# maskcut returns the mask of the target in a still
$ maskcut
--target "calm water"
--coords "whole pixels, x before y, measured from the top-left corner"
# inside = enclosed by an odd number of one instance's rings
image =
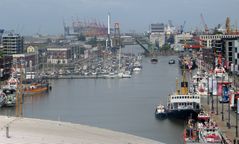
[[[184,123],[183,121],[175,120],[159,120],[154,117],[154,111],[157,104],[162,103],[166,104],[167,95],[175,89],[175,79],[178,75],[178,64],[169,65],[168,62],[171,57],[160,57],[158,64],[151,64],[150,59],[146,58],[143,59],[143,69],[140,73],[136,74],[135,73],[131,79],[94,79],[58,80],[52,81],[52,85],[53,89],[46,95],[31,96],[25,97],[25,101],[23,109],[24,116],[27,117],[64,121],[78,123],[124,132],[156,140],[170,144],[174,144],[183,143],[182,138]],[[0,113],[7,115],[14,113],[12,109],[2,109]],[[172,58],[176,59],[176,55]]]

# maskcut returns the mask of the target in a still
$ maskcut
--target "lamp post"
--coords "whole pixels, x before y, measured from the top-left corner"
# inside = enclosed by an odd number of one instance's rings
[[[226,88],[226,86],[223,82],[224,80],[224,76],[223,74],[221,82],[222,86],[221,97],[221,106],[222,104],[221,108],[222,107],[221,111],[222,117],[222,121],[224,121],[224,98],[223,100],[224,96],[224,92]]]
[[[228,103],[228,119],[227,126],[230,130],[231,127],[230,120],[230,100]],[[229,95],[228,94],[228,96],[229,96]]]
[[[207,103],[209,107],[209,97],[210,93],[209,86],[209,76],[208,74],[207,81]]]
[[[237,98],[237,104],[236,117],[236,128],[235,126],[236,130],[236,138],[238,138],[238,113],[239,105],[239,101],[238,103],[239,98]]]
[[[212,88],[210,92],[211,102],[211,110],[213,114],[214,112],[214,105],[213,92],[213,76],[211,79]]]
[[[222,117],[222,121],[224,121],[224,109],[223,96],[224,95],[222,91],[221,96],[222,100],[221,105],[222,103],[222,113],[221,111]],[[224,89],[224,86],[221,88]],[[225,85],[225,87],[226,87],[226,86]]]
[[[216,115],[218,115],[218,96],[220,95],[217,95],[217,97],[216,102],[217,100],[216,107]]]

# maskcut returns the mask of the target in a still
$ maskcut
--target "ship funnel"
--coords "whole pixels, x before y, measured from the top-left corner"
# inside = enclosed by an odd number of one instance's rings
[[[181,94],[183,95],[187,95],[188,93],[188,83],[186,79],[185,70],[183,70],[183,73],[181,85]]]

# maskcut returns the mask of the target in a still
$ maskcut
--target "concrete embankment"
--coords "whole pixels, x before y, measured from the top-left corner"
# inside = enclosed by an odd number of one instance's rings
[[[14,117],[0,116],[0,144],[160,144],[160,142],[132,135],[114,131],[98,128],[77,124],[63,122],[44,120],[25,118],[18,118]]]

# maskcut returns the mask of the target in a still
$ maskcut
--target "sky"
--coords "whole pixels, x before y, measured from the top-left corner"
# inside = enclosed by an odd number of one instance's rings
[[[110,12],[111,16],[111,27],[117,21],[120,25],[120,31],[125,32],[144,32],[149,30],[149,25],[152,23],[168,23],[168,20],[172,20],[172,23],[176,26],[181,26],[186,20],[185,29],[188,30],[192,30],[196,28],[202,29],[203,25],[200,16],[202,12],[205,21],[209,28],[214,27],[219,24],[225,25],[226,17],[229,16],[233,25],[239,20],[239,0],[0,0],[0,28],[7,30],[13,30],[23,35],[32,35],[39,33],[44,35],[49,34],[63,34],[63,19],[67,24],[71,24],[73,19],[78,19],[82,21],[91,21],[96,20],[107,25],[107,13]]]

